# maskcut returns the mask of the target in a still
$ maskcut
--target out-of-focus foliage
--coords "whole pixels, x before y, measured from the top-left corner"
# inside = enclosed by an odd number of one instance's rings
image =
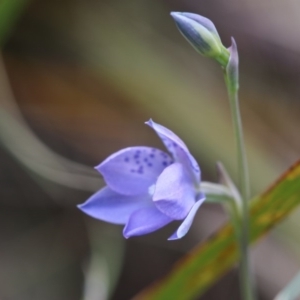
[[[238,250],[232,226],[227,224],[216,233],[215,235],[195,249],[178,262],[169,275],[168,275],[151,288],[143,292],[135,298],[142,300],[151,299],[155,300],[174,299],[192,299],[202,294],[223,274],[236,262],[238,255]],[[271,229],[294,210],[300,203],[300,161],[293,166],[269,189],[264,193],[251,201],[250,214],[250,236],[252,243],[260,237],[267,233]]]
[[[0,5],[0,35],[9,82],[12,88],[7,90],[8,82],[5,73],[0,80],[0,157],[1,227],[0,284],[0,298],[18,300],[60,300],[81,298],[84,268],[86,281],[86,298],[92,298],[98,287],[98,295],[106,298],[109,284],[117,281],[123,249],[119,228],[104,228],[102,223],[97,222],[85,229],[82,217],[75,209],[75,204],[85,201],[91,191],[101,186],[101,180],[91,168],[113,152],[130,145],[157,145],[157,138],[142,124],[150,117],[177,132],[190,147],[202,167],[204,180],[215,178],[214,163],[221,159],[235,179],[235,148],[229,111],[221,70],[216,64],[194,53],[178,33],[169,15],[169,11],[190,11],[209,17],[216,24],[225,46],[230,44],[230,36],[234,36],[238,45],[241,63],[241,105],[249,157],[253,192],[260,192],[289,165],[299,157],[300,149],[299,128],[299,98],[300,40],[298,36],[300,4],[293,0],[280,1],[258,0],[213,0],[209,1],[155,0],[33,0],[29,1],[13,0],[1,0]],[[218,208],[204,205],[197,217],[191,233],[182,241],[171,243],[164,242],[166,232],[127,241],[123,272],[112,299],[127,299],[166,270],[178,257],[216,229],[225,218]],[[265,296],[271,298],[297,270],[296,256],[278,253],[278,243],[272,238],[272,247],[267,248],[268,260],[279,254],[266,268],[263,253],[258,251],[258,286]],[[299,218],[296,214],[280,228],[282,242],[299,253]],[[231,296],[230,274],[215,290],[206,295],[209,299],[221,299],[226,289]],[[87,254],[91,254],[92,268],[85,265]],[[271,272],[279,265],[282,272]],[[290,264],[285,263],[288,256]]]
[[[1,47],[5,41],[5,39],[12,30],[15,23],[22,13],[25,6],[29,1],[30,0],[1,0],[0,5],[0,43]]]

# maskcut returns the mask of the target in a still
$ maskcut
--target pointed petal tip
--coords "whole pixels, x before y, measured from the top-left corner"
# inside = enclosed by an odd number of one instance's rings
[[[174,12],[173,10],[170,14],[172,17],[176,17],[181,15],[183,13],[179,12]]]
[[[98,164],[99,165],[94,166],[94,169],[100,173],[102,176],[101,169],[101,168],[103,164],[106,160],[105,158],[105,160]]]
[[[88,215],[90,215],[87,209],[86,208],[86,202],[76,205],[77,208],[84,213]]]
[[[175,233],[166,240],[170,241],[174,241],[182,238],[180,237],[178,237],[176,233]]]
[[[146,125],[151,126],[152,126],[153,122],[152,118],[149,119],[149,120],[145,122]]]
[[[184,25],[185,24],[188,18],[183,14],[185,13],[179,12],[171,12],[170,14],[173,19],[174,19],[175,23],[177,23],[177,25],[179,24],[183,24],[184,21]]]
[[[128,228],[128,223],[126,224],[125,225],[123,229],[123,237],[126,239],[128,239],[135,236],[136,235],[134,231],[134,230]]]
[[[154,128],[154,127],[156,124],[151,117],[149,120],[145,122],[145,124],[152,128]]]
[[[130,236],[127,231],[129,231],[127,229],[127,225],[128,221],[123,228],[123,229],[122,233],[124,238],[127,239],[130,237]]]
[[[125,230],[123,230],[123,236],[125,239],[129,239],[131,236],[128,233],[125,233]],[[125,229],[125,228],[124,228]]]

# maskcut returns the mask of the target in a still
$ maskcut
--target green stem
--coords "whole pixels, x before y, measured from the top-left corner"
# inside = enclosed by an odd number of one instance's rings
[[[231,111],[233,122],[234,131],[236,140],[237,147],[238,163],[239,172],[238,172],[240,183],[239,181],[239,186],[242,198],[245,203],[245,208],[244,212],[248,215],[248,201],[250,197],[249,188],[249,180],[246,153],[244,145],[243,131],[241,118],[239,106],[238,93],[232,86],[226,74],[225,75],[225,80],[227,88]]]
[[[243,136],[242,124],[240,112],[239,108],[238,93],[237,85],[233,85],[225,71],[225,80],[228,92],[229,99],[233,122],[234,131],[237,145],[239,186],[242,200],[237,212],[238,214],[238,224],[241,226],[235,226],[236,228],[240,251],[240,277],[241,291],[244,300],[251,300],[255,299],[253,290],[249,259],[249,251],[248,247],[249,243],[249,213],[248,209],[249,191],[249,183],[247,162]]]

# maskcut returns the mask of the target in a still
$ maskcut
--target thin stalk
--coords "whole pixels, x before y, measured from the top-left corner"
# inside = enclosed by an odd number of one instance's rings
[[[225,80],[228,93],[231,111],[236,142],[237,147],[238,163],[239,188],[241,193],[241,204],[238,213],[240,227],[236,226],[237,235],[240,251],[240,279],[241,291],[244,300],[251,300],[255,299],[252,282],[249,259],[249,251],[248,247],[249,243],[249,213],[248,209],[249,191],[249,184],[248,169],[245,149],[244,144],[242,124],[239,107],[238,94],[238,90],[232,87],[232,85],[228,76],[225,71]]]
[[[245,208],[244,212],[248,213],[248,201],[250,197],[249,186],[249,181],[248,168],[245,148],[244,143],[242,123],[239,106],[238,93],[235,89],[233,89],[226,74],[225,75],[225,79],[230,105],[233,123],[234,132],[236,141],[238,160],[239,190],[240,188],[241,195],[245,204]]]

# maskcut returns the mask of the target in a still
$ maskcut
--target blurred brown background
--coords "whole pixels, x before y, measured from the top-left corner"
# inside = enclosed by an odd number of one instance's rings
[[[235,148],[227,99],[221,71],[216,63],[198,55],[181,37],[169,15],[169,11],[186,11],[198,13],[211,19],[215,24],[225,45],[229,46],[230,37],[234,36],[238,45],[240,58],[241,84],[240,98],[249,158],[253,196],[262,191],[291,164],[300,157],[300,101],[300,47],[299,26],[300,2],[293,0],[280,1],[256,0],[201,1],[113,0],[1,0],[0,8],[0,37],[3,59],[0,64],[0,194],[0,300],[76,300],[129,299],[141,289],[169,270],[173,262],[219,227],[226,218],[218,206],[204,205],[187,237],[178,242],[167,242],[166,238],[172,233],[177,224],[173,224],[152,235],[124,241],[120,227],[102,223],[84,216],[75,206],[104,184],[92,167],[113,152],[131,145],[148,145],[162,147],[156,136],[142,123],[150,118],[170,128],[183,138],[200,164],[204,180],[216,180],[215,161],[222,160],[236,180],[236,165]],[[271,299],[297,271],[299,265],[299,211],[253,250],[253,261],[261,299]],[[201,299],[239,299],[236,272],[232,271]]]

